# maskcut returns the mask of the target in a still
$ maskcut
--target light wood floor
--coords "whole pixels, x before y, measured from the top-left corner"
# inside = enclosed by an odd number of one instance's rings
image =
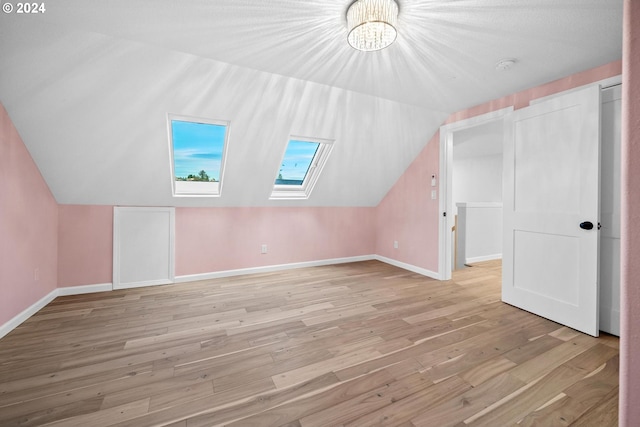
[[[0,426],[42,425],[95,427],[104,426],[343,426],[617,426],[618,338],[608,336],[594,339],[500,302],[500,266],[494,263],[473,266],[455,273],[454,282],[438,282],[379,262],[373,261],[191,283],[58,298],[0,341]]]

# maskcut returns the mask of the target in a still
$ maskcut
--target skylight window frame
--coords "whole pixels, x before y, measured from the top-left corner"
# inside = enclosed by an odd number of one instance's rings
[[[319,145],[304,178],[303,182],[299,185],[291,184],[274,184],[272,192],[269,198],[271,200],[302,199],[308,199],[319,178],[322,171],[325,166],[333,148],[335,140],[321,138],[290,135],[282,155],[279,165],[283,162],[288,148],[291,141],[296,141],[312,143],[318,143]],[[273,181],[275,183],[279,174],[280,168],[279,166]]]
[[[220,197],[222,193],[223,181],[227,155],[230,129],[230,122],[225,120],[212,119],[167,113],[168,138],[172,192],[173,197]],[[172,121],[177,121],[220,126],[225,126],[225,131],[222,152],[220,163],[219,178],[218,182],[177,181],[175,173],[175,165]],[[183,187],[181,190],[177,187]]]

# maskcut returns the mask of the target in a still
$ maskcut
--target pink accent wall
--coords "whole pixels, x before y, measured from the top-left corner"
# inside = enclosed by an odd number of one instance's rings
[[[375,249],[375,208],[285,208],[251,207],[247,208],[176,208],[175,242],[176,276],[187,275],[253,267],[284,264],[373,254]],[[260,254],[261,244],[268,244],[268,254]]]
[[[439,132],[436,132],[427,145],[409,167],[384,198],[377,208],[376,254],[435,272],[438,270],[438,220],[439,200],[431,200],[431,190],[430,181],[432,173],[438,174],[439,166]],[[394,241],[398,241],[398,249],[393,248]]]
[[[113,229],[113,206],[77,205],[58,205],[58,274],[57,279],[58,287],[111,283],[112,279]]]
[[[620,427],[631,427],[640,425],[640,353],[640,259],[640,195],[640,25],[640,0],[624,0],[623,48],[622,143],[622,186],[621,273],[621,331],[619,423]]]
[[[57,285],[57,204],[4,107],[0,103],[0,326],[7,322],[55,289]]]
[[[438,233],[439,213],[437,200],[430,200],[430,177],[434,172],[439,178],[439,135],[437,132],[403,175],[395,184],[379,205],[377,211],[377,254],[402,262],[436,272],[438,268]],[[611,77],[620,75],[622,71],[622,61],[617,61],[570,76],[451,114],[445,123],[451,123],[511,106],[517,109],[528,105],[531,100],[567,90]],[[393,250],[393,240],[399,240],[399,249]]]

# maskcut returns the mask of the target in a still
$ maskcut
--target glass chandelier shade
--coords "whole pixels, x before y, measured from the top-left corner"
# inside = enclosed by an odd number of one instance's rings
[[[394,42],[397,36],[396,26],[398,13],[398,4],[393,0],[357,0],[347,9],[348,42],[353,48],[363,51],[374,51],[382,49],[388,46]]]

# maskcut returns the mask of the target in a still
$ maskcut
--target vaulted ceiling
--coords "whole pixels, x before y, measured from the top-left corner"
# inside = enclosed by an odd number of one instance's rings
[[[45,3],[45,13],[25,15],[3,13],[0,17],[0,98],[59,203],[184,206],[376,206],[450,113],[621,58],[622,0],[399,0],[398,39],[391,47],[377,52],[362,53],[348,46],[345,14],[351,0],[56,0]],[[167,137],[167,113],[230,121],[229,144],[221,198],[172,198]],[[283,151],[290,134],[335,140],[333,152],[309,200],[268,201]],[[517,65],[506,73],[495,70],[497,61],[514,57]]]

